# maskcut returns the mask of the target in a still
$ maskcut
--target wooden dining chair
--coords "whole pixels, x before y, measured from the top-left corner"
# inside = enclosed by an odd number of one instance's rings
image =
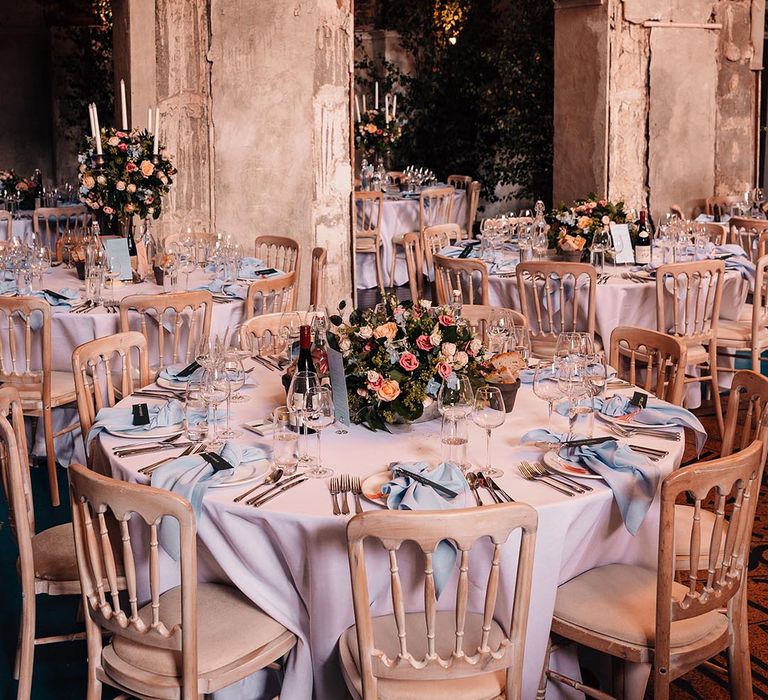
[[[256,236],[254,248],[256,257],[264,261],[265,265],[286,273],[295,272],[295,278],[297,286],[300,278],[301,256],[301,246],[294,238],[272,235]]]
[[[435,187],[423,189],[419,197],[419,229],[417,233],[422,237],[424,230],[428,227],[451,222],[453,203],[455,191],[453,187]],[[397,247],[402,245],[405,233],[399,233],[392,237],[392,262],[390,272],[390,283],[394,288],[396,258],[397,259]]]
[[[768,220],[743,217],[731,217],[728,222],[729,234],[729,242],[741,246],[747,254],[751,261],[755,264],[760,256],[760,239],[762,235],[768,233]]]
[[[468,323],[482,340],[484,346],[487,346],[487,328],[494,312],[502,311],[512,323],[515,328],[528,328],[528,323],[526,318],[518,311],[487,305],[476,304],[462,306],[462,318],[468,322]]]
[[[697,225],[703,228],[706,235],[710,242],[717,246],[724,245],[726,244],[728,237],[728,229],[722,224],[705,222]]]
[[[136,314],[138,314],[138,329],[146,339],[148,348],[157,348],[157,364],[153,364],[154,350],[150,350],[150,381],[154,380],[161,370],[171,364],[192,362],[201,340],[209,336],[213,302],[211,292],[204,290],[156,294],[140,294],[127,296],[121,300],[119,309],[121,332],[126,333],[132,330],[131,323],[136,326]]]
[[[76,557],[86,615],[88,699],[101,697],[102,683],[138,697],[196,699],[230,685],[284,657],[296,644],[296,636],[264,613],[236,588],[220,584],[197,582],[197,544],[194,514],[188,500],[166,490],[118,481],[95,473],[80,465],[71,465],[69,471]],[[177,565],[169,558],[163,558],[163,574],[170,572],[181,584],[161,592],[160,520],[175,520],[181,555]],[[122,547],[112,556],[113,542],[103,522],[110,517],[117,522]],[[121,599],[115,585],[118,560],[126,572],[127,596]],[[149,601],[140,607],[138,601],[143,585],[148,583]],[[102,633],[112,635],[105,646]]]
[[[13,233],[13,216],[11,212],[7,210],[0,209],[0,227],[5,222],[5,235],[3,240],[11,240]]]
[[[461,300],[464,305],[480,304],[489,305],[489,289],[488,268],[484,261],[473,259],[458,259],[435,254],[433,258],[435,273],[436,304],[444,305],[453,302],[453,293],[456,289],[461,292]]]
[[[61,248],[60,239],[67,228],[76,236],[81,236],[86,232],[88,214],[86,205],[72,205],[61,207],[42,207],[34,210],[32,219],[34,232],[41,244],[45,245],[55,255],[57,260],[61,261]]]
[[[681,468],[668,476],[662,482],[657,569],[621,564],[599,566],[575,577],[558,587],[551,629],[553,636],[611,655],[625,664],[623,697],[631,700],[643,697],[648,679],[653,672],[653,696],[658,700],[668,700],[671,682],[726,649],[728,654],[731,697],[752,698],[748,622],[740,590],[746,583],[749,552],[763,451],[762,443],[758,440],[734,455]],[[703,537],[700,521],[694,517],[688,537],[691,544],[690,567],[685,576],[675,567],[675,503],[687,494],[694,500],[694,511],[713,510],[716,523],[708,542],[710,555],[706,571],[698,571],[699,550]],[[542,688],[548,679],[573,687],[596,699],[611,697],[546,667]]]
[[[37,596],[42,594],[53,596],[80,594],[71,523],[65,523],[36,532],[36,526],[25,429],[20,396],[15,387],[0,387],[0,472],[3,490],[8,504],[10,526],[19,554],[16,568],[21,584],[21,611],[20,628],[13,677],[19,682],[16,700],[29,700],[31,696],[35,646],[85,638],[83,633],[36,637]]]
[[[751,314],[747,318],[742,317],[736,320],[719,319],[717,329],[717,350],[736,351],[736,354],[749,352],[751,361],[751,369],[759,373],[761,369],[761,360],[763,352],[768,349],[768,255],[760,257],[756,264],[755,285],[751,304],[745,305],[745,310]],[[734,371],[727,367],[721,367],[719,371],[724,372]]]
[[[377,279],[380,295],[384,294],[384,282],[382,264],[382,252],[381,223],[383,208],[383,196],[381,192],[373,192],[355,191],[353,196],[354,200],[353,214],[355,242],[355,254],[374,255]]]
[[[473,180],[471,176],[459,175],[449,175],[447,179],[447,185],[457,190],[468,190]]]
[[[714,210],[716,206],[719,207],[722,213],[730,213],[731,207],[743,201],[741,197],[734,195],[729,196],[710,196],[705,199],[705,213],[709,216],[714,215]]]
[[[256,315],[260,315],[295,310],[296,306],[296,298],[298,294],[297,283],[297,274],[296,271],[280,276],[258,280],[249,284],[245,305],[245,318],[249,319]]]
[[[672,204],[669,208],[669,213],[678,216],[682,221],[690,217],[685,215],[681,206],[677,204]]]
[[[354,607],[355,623],[340,636],[339,650],[342,672],[349,691],[355,699],[417,700],[423,698],[455,697],[463,700],[504,697],[508,700],[521,699],[522,674],[538,517],[536,511],[527,504],[515,503],[468,509],[432,511],[370,511],[354,516],[347,525],[348,552]],[[437,610],[432,560],[437,544],[446,538],[456,546],[459,574],[454,608]],[[364,547],[368,540],[368,548],[382,546],[388,559],[393,614],[372,617],[368,583],[369,574]],[[419,566],[423,566],[423,612],[406,610],[401,571],[416,575]],[[515,581],[511,615],[500,621],[496,608],[500,584],[508,576]],[[518,555],[507,557],[511,571],[500,565],[504,546]],[[468,596],[471,587],[473,600],[481,601],[481,611],[475,612]],[[402,545],[407,542],[415,545],[407,558]],[[424,559],[415,560],[419,549]]]
[[[412,232],[407,234],[403,238],[403,246],[405,254],[406,264],[408,275],[410,296],[413,302],[416,302],[423,297],[423,266],[421,262],[423,258],[420,238],[417,233]]]
[[[481,187],[480,181],[474,181],[467,187],[466,204],[466,222],[461,230],[461,239],[469,239],[473,238],[474,228],[474,224],[476,219],[479,202]]]
[[[427,274],[430,280],[434,280],[434,255],[439,253],[453,241],[457,240],[461,235],[460,225],[453,223],[439,225],[427,227],[421,235],[421,245]]]
[[[241,350],[250,352],[252,356],[273,356],[284,351],[284,342],[281,336],[281,322],[283,314],[279,312],[254,316],[242,323],[239,333],[239,338]]]
[[[685,384],[704,382],[710,383],[719,431],[723,434],[723,417],[719,394],[717,355],[719,318],[725,268],[722,260],[701,261],[663,265],[656,270],[656,297],[657,331],[675,336],[687,347],[687,366],[707,367],[708,374],[684,377]]]
[[[325,273],[327,264],[327,250],[323,247],[316,247],[312,249],[311,268],[310,291],[310,308],[324,308]]]
[[[558,337],[561,332],[585,332],[595,339],[595,301],[597,278],[594,266],[584,263],[570,263],[543,261],[527,261],[517,265],[516,274],[522,313],[527,318],[531,331],[532,354],[539,359],[552,359]]]
[[[91,340],[76,347],[72,356],[72,362],[81,432],[86,454],[88,454],[88,435],[97,414],[103,407],[112,407],[119,401],[129,396],[136,390],[148,385],[150,381],[147,338],[139,331],[129,331]]]
[[[76,421],[60,430],[53,431],[53,408],[74,405],[76,396],[73,373],[66,371],[52,371],[52,351],[51,306],[44,300],[33,297],[0,297],[0,384],[15,386],[20,394],[25,415],[43,421],[47,466],[52,506],[60,505],[54,439],[80,427]]]
[[[610,364],[617,372],[617,377],[626,381],[663,400],[675,405],[682,405],[687,354],[687,347],[676,337],[644,328],[622,326],[614,329],[610,339]]]

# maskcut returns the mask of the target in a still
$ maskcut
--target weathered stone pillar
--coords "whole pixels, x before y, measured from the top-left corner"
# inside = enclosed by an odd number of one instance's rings
[[[764,0],[692,0],[672,3],[659,0],[556,0],[555,65],[555,124],[554,203],[579,197],[592,190],[626,202],[633,207],[648,206],[657,220],[675,203],[692,214],[708,195],[739,193],[754,186],[757,154],[756,130],[759,83],[756,71],[762,67],[762,45],[753,45],[762,34]]]

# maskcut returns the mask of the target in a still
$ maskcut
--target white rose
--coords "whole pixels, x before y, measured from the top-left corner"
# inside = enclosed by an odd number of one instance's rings
[[[123,181],[118,181],[116,184],[116,189],[120,191],[122,191],[126,189],[126,183]]]
[[[366,377],[368,382],[373,384],[378,380],[379,376],[380,376],[378,372],[374,370],[369,370],[367,373],[367,377]]]
[[[470,350],[475,354],[481,349],[482,345],[482,341],[478,338],[473,338],[470,343]]]
[[[106,177],[102,175],[101,175],[97,177],[97,182],[101,185],[106,185],[107,181]]]
[[[433,303],[429,300],[423,299],[419,301],[420,306],[426,309],[430,308],[432,304]]]
[[[135,184],[131,183],[132,184],[128,184],[126,188],[127,192],[132,193],[136,192],[137,187],[136,186]]]
[[[454,366],[457,370],[463,367],[468,363],[469,358],[467,353],[463,351],[456,352],[454,359],[453,357],[454,362]]]
[[[444,356],[447,358],[451,357],[456,354],[457,348],[455,344],[450,342],[445,342],[442,346],[441,350]]]
[[[435,347],[439,347],[442,339],[442,333],[436,326],[429,338],[431,344]]]
[[[367,397],[368,395],[368,390],[362,387],[357,389],[357,394],[362,397]]]
[[[372,337],[373,331],[370,326],[362,326],[358,332],[358,336],[363,339],[368,339]]]
[[[339,347],[342,352],[346,352],[350,350],[351,346],[351,341],[346,337],[342,337],[339,342]]]

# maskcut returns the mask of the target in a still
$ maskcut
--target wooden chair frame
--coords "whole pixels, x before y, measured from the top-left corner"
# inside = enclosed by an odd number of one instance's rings
[[[421,235],[421,245],[427,273],[430,280],[434,280],[435,276],[434,269],[434,256],[461,236],[461,230],[458,224],[450,223],[427,227]]]
[[[5,240],[11,240],[13,235],[13,216],[11,212],[4,209],[0,209],[0,223],[6,222],[6,235]]]
[[[476,305],[467,305],[462,307],[462,316],[476,332],[481,339],[484,345],[487,346],[487,325],[493,312],[501,310],[511,318],[515,327],[528,328],[528,324],[527,320],[523,314],[517,311],[510,309],[501,309],[497,307],[486,305],[474,304]]]
[[[568,263],[544,261],[528,261],[517,264],[516,275],[522,313],[528,320],[531,330],[532,353],[538,357],[551,357],[558,335],[562,332],[585,332],[594,338],[595,332],[595,302],[597,278],[595,267],[586,263]],[[579,302],[585,293],[587,298],[586,319],[581,315]],[[572,286],[572,295],[570,301],[566,297],[567,284]],[[559,309],[555,310],[550,300],[559,297]]]
[[[295,282],[297,289],[300,280],[301,258],[301,245],[293,238],[275,235],[260,235],[255,238],[254,245],[255,257],[262,259],[268,267],[272,267],[286,273],[295,272]]]
[[[705,199],[705,212],[708,216],[712,216],[714,213],[714,207],[719,206],[723,210],[726,208],[730,209],[733,205],[744,201],[740,197],[733,195],[731,196],[710,196]],[[731,213],[730,212],[723,212],[725,213]]]
[[[209,337],[213,302],[211,292],[204,290],[183,292],[165,293],[155,295],[145,294],[130,295],[121,300],[119,309],[121,332],[125,333],[130,332],[130,311],[136,311],[140,317],[140,332],[147,340],[147,347],[150,345],[149,331],[146,318],[153,312],[152,317],[157,327],[158,339],[158,364],[156,370],[151,368],[151,376],[168,365],[181,362],[189,362],[193,361],[200,339]],[[184,324],[183,312],[188,309],[191,313],[185,352],[181,352],[181,331]],[[163,321],[168,310],[175,311],[173,330],[167,331]],[[166,334],[171,335],[172,341],[170,358],[166,356]],[[200,323],[200,309],[202,309],[202,323]]]
[[[77,404],[82,437],[86,454],[88,454],[88,435],[97,414],[101,408],[114,406],[117,402],[150,383],[147,338],[141,333],[134,330],[100,338],[81,344],[73,351],[72,362],[77,398]],[[119,370],[119,387],[115,386],[115,369]],[[132,351],[136,351],[137,363],[133,362]]]
[[[312,249],[311,266],[310,293],[310,307],[315,309],[324,308],[325,296],[325,275],[327,263],[327,252],[325,248],[321,247],[316,247]]]
[[[678,337],[688,349],[688,362],[692,365],[691,346],[706,346],[707,350],[709,370],[709,375],[685,377],[685,384],[707,381],[711,384],[719,430],[722,436],[724,429],[722,408],[719,397],[717,354],[717,330],[722,296],[725,268],[722,260],[707,260],[694,262],[663,265],[656,270],[656,293],[657,331]],[[672,298],[672,325],[667,319],[665,300],[670,294]],[[706,286],[706,295],[702,298],[702,286]]]
[[[436,302],[441,305],[452,303],[452,290],[459,290],[462,294],[462,303],[472,305],[478,303],[484,305],[489,305],[489,277],[487,265],[482,260],[451,258],[437,254],[433,256],[435,275]],[[479,275],[479,295],[475,290],[475,275]]]
[[[60,207],[43,207],[35,209],[33,213],[33,230],[42,244],[48,247],[55,256],[57,261],[61,261],[63,248],[60,242],[62,234],[61,226],[63,222],[71,225],[72,232],[76,235],[85,233],[88,223],[88,208],[84,205],[71,205]]]
[[[473,181],[467,189],[467,195],[466,208],[467,214],[466,227],[462,232],[463,238],[472,239],[474,232],[474,224],[476,219],[479,202],[481,187],[480,181]]]
[[[744,250],[751,261],[755,264],[761,255],[760,251],[760,242],[764,234],[768,234],[768,221],[763,219],[757,219],[746,217],[731,217],[728,222],[729,242],[735,244],[740,245]]]
[[[249,284],[245,305],[245,318],[249,319],[256,315],[256,302],[259,298],[262,302],[261,315],[296,310],[296,299],[298,292],[296,271],[281,276],[259,280]]]
[[[538,517],[536,511],[526,504],[516,503],[490,506],[486,508],[414,512],[392,511],[371,511],[355,516],[347,525],[348,552],[359,655],[358,664],[364,700],[377,699],[378,678],[418,681],[445,680],[507,670],[505,697],[509,700],[520,699],[524,643],[526,634]],[[371,615],[364,544],[367,539],[375,540],[388,550],[393,616],[401,642],[398,658],[389,658],[375,644]],[[450,658],[442,659],[436,653],[435,624],[437,613],[432,556],[439,542],[448,538],[459,550],[459,578],[456,595],[454,652]],[[427,633],[427,657],[418,660],[409,652],[405,624],[406,609],[403,599],[398,557],[401,545],[407,541],[416,543],[424,555],[424,614]],[[471,650],[463,648],[464,627],[468,609],[470,551],[476,541],[488,537],[492,542],[493,552],[486,586],[481,647]],[[508,627],[509,633],[495,651],[488,646],[489,634],[499,591],[501,548],[518,529],[521,533],[512,618]],[[415,687],[412,697],[419,697]]]
[[[453,174],[455,175],[449,175],[447,179],[447,185],[454,188],[456,190],[468,190],[473,180],[471,176],[459,175]]]
[[[354,191],[353,196],[353,217],[355,241],[355,254],[373,254],[375,258],[377,279],[380,295],[384,294],[384,283],[382,263],[382,253],[381,222],[383,210],[383,196],[382,192]]]
[[[645,328],[627,327],[616,327],[610,337],[610,365],[617,370],[617,376],[674,405],[682,405],[685,374],[684,369],[687,363],[687,348],[678,338]]]
[[[422,289],[423,281],[422,268],[418,265],[423,258],[421,250],[421,243],[419,235],[413,232],[404,235],[402,243],[404,250],[408,275],[411,299],[415,302],[422,298]]]
[[[283,339],[280,335],[282,312],[254,316],[243,322],[240,327],[239,336],[241,349],[257,356],[272,355],[283,351]]]

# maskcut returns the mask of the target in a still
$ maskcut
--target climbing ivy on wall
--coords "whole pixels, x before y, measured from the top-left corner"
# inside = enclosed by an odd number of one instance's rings
[[[392,159],[392,166],[416,163],[433,169],[440,177],[452,173],[469,174],[482,181],[485,198],[494,199],[495,185],[517,185],[516,196],[543,198],[548,204],[551,197],[553,116],[553,3],[549,0],[382,0],[379,17],[382,27],[399,32],[403,47],[413,56],[414,72],[403,76],[393,66],[368,60],[361,61],[357,73],[368,70],[367,77],[398,85],[398,111],[407,121],[402,139]],[[590,91],[585,86],[585,100]]]

